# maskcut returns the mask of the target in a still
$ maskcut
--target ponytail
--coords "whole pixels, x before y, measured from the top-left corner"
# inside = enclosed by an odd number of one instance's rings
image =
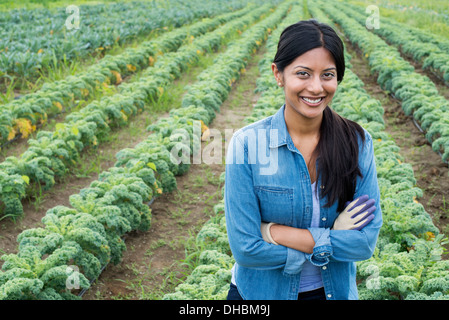
[[[356,180],[358,176],[362,176],[358,164],[359,147],[358,142],[358,136],[360,136],[363,143],[365,140],[365,136],[363,128],[355,122],[344,118],[339,115],[328,106],[323,113],[323,118],[320,129],[320,139],[314,152],[318,159],[317,175],[321,177],[321,185],[325,187],[321,189],[321,198],[327,196],[328,200],[327,206],[330,207],[334,202],[338,200],[338,212],[342,211],[346,202],[351,201],[356,188]]]

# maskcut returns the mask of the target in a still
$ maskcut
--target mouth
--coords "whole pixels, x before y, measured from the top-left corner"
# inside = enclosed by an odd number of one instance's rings
[[[311,106],[316,106],[320,105],[322,101],[323,101],[325,97],[309,98],[311,97],[302,97],[301,95],[300,99],[308,105]]]

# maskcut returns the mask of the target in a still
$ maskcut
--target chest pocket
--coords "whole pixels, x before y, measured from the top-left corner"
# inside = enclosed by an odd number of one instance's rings
[[[273,222],[285,225],[291,225],[293,220],[293,189],[287,188],[264,186],[257,186],[254,188],[259,200],[260,209],[261,211],[262,221],[269,222]]]

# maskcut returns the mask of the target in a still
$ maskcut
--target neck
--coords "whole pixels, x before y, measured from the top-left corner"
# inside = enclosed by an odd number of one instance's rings
[[[284,116],[287,128],[291,136],[301,138],[316,137],[319,135],[322,118],[322,114],[318,117],[311,119],[305,117],[299,113],[295,109],[285,106]]]

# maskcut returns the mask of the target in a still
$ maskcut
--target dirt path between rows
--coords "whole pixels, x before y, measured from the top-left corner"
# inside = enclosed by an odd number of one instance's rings
[[[100,276],[98,280],[83,296],[84,300],[135,299],[149,299],[154,300],[161,299],[165,293],[172,292],[174,288],[190,271],[189,267],[195,264],[195,258],[185,258],[194,247],[195,235],[209,218],[213,215],[213,207],[221,198],[222,185],[219,180],[219,176],[224,170],[224,159],[222,164],[192,164],[189,171],[185,175],[177,177],[177,190],[160,196],[151,204],[152,216],[152,224],[148,232],[133,232],[127,235],[125,241],[127,249],[120,264],[108,266]],[[250,61],[243,76],[235,83],[233,89],[209,128],[219,130],[222,140],[222,156],[225,157],[225,147],[227,143],[225,130],[236,130],[244,125],[243,119],[248,116],[259,95],[254,93],[258,71],[257,63],[264,52],[258,52]],[[207,143],[203,141],[202,146],[203,150]]]
[[[365,88],[372,97],[380,101],[385,111],[384,118],[387,133],[391,135],[396,143],[400,148],[400,153],[404,158],[404,162],[409,163],[412,165],[417,181],[417,186],[423,190],[423,197],[418,200],[425,208],[432,218],[434,223],[440,230],[443,234],[449,234],[449,173],[448,166],[442,161],[441,156],[434,152],[424,135],[415,125],[411,116],[406,116],[402,109],[400,101],[385,93],[377,83],[375,76],[371,74],[368,63],[360,51],[347,40],[345,44],[347,50],[352,55],[351,64],[354,65],[352,69],[365,84]],[[434,76],[432,81],[439,81]],[[421,69],[416,72],[425,73]],[[441,84],[437,84],[441,88],[445,86]]]
[[[101,142],[96,148],[86,148],[81,154],[81,158],[63,178],[57,180],[55,186],[49,190],[40,192],[36,190],[30,198],[23,199],[23,215],[13,220],[6,218],[0,221],[0,254],[17,253],[17,236],[24,230],[31,228],[43,226],[41,220],[48,210],[58,205],[70,206],[69,197],[73,194],[78,193],[81,189],[89,186],[91,182],[97,179],[99,173],[115,165],[116,160],[115,156],[117,152],[127,147],[131,148],[145,139],[148,135],[146,128],[149,124],[154,122],[159,118],[168,116],[167,108],[172,108],[174,104],[180,105],[181,95],[186,85],[196,77],[206,65],[210,64],[216,53],[211,53],[206,55],[200,63],[192,67],[172,84],[165,92],[169,96],[161,104],[151,105],[143,112],[133,116],[126,126],[112,129],[106,140]],[[15,148],[22,148],[18,144]]]

